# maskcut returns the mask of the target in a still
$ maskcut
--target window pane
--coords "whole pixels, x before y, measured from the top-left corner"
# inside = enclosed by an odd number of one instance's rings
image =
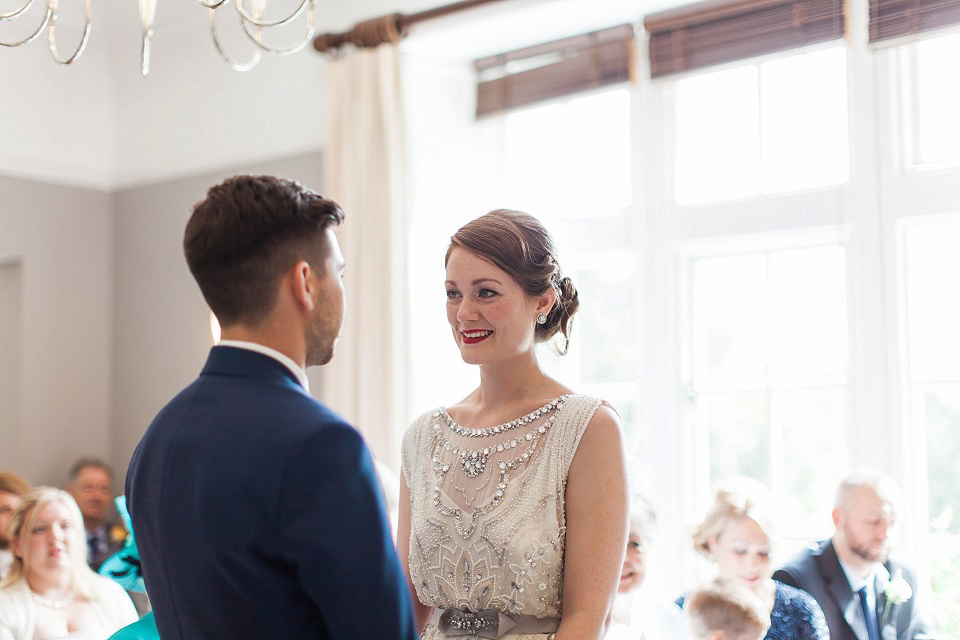
[[[746,475],[757,479],[770,486],[770,450],[766,393],[702,394],[697,400],[699,420],[705,420],[709,440],[710,476],[711,486],[715,486],[720,480],[733,475]]]
[[[675,154],[675,198],[679,205],[697,204],[839,184],[849,179],[846,78],[846,54],[843,46],[683,78],[676,81],[674,122]]]
[[[675,136],[675,191],[678,204],[694,204],[749,196],[759,193],[759,107],[756,66],[752,65],[686,78],[678,81],[676,87]]]
[[[763,388],[767,383],[767,269],[765,257],[760,254],[725,258],[702,259],[695,262],[693,276],[693,341],[694,383],[698,390]]]
[[[957,116],[960,111],[960,84],[957,80],[957,65],[944,62],[960,60],[960,34],[926,40],[916,43],[917,64],[916,75],[917,96],[916,125],[919,134],[917,154],[917,164],[952,163],[960,162],[960,120]]]
[[[935,537],[930,549],[935,560],[932,573],[933,599],[929,609],[937,640],[958,640],[960,636],[960,541],[957,537],[949,536],[942,539]]]
[[[772,193],[816,187],[846,182],[849,176],[846,85],[846,55],[843,46],[807,54],[791,56],[764,63],[760,67],[762,191]]]
[[[919,223],[908,226],[905,237],[906,245],[907,310],[911,371],[914,382],[929,380],[960,379],[960,278],[960,219],[933,223]]]
[[[846,286],[845,251],[839,246],[830,246],[799,250],[778,252],[770,255],[770,280],[771,374],[773,386],[789,386],[845,383],[848,356],[846,310]]]
[[[636,376],[636,366],[634,358],[634,345],[638,343],[634,335],[629,333],[629,329],[636,325],[631,319],[636,318],[633,269],[626,269],[615,261],[612,266],[608,260],[603,270],[582,270],[576,274],[575,284],[589,302],[582,305],[574,321],[581,324],[580,336],[584,353],[581,366],[582,382],[593,383],[631,382]]]
[[[782,447],[775,458],[783,461],[782,476],[775,484],[784,497],[782,512],[784,529],[813,536],[831,534],[828,514],[832,508],[830,501],[840,475],[849,465],[846,435],[846,386],[833,388],[803,389],[774,392],[772,402],[776,432],[781,439]]]
[[[929,484],[930,529],[932,533],[960,535],[960,439],[960,383],[925,386],[922,399],[927,439],[927,457]]]
[[[629,92],[623,88],[552,104],[516,111],[507,115],[503,156],[504,201],[509,207],[530,212],[545,220],[556,217],[595,217],[608,215],[629,205],[631,200],[631,165]]]

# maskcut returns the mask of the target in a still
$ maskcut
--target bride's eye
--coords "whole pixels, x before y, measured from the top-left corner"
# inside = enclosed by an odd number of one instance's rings
[[[488,289],[484,288],[479,291],[478,296],[483,299],[491,298],[499,294],[495,291]]]
[[[446,291],[446,298],[449,300],[453,300],[459,297],[460,297],[460,295],[459,291],[451,289]]]

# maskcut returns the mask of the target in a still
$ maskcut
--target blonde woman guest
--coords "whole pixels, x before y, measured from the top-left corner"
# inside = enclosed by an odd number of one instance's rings
[[[408,429],[403,441],[398,547],[408,573],[418,624],[425,640],[470,634],[506,640],[599,640],[618,585],[626,539],[628,496],[620,423],[617,413],[603,400],[579,394],[542,371],[535,349],[535,343],[559,339],[559,350],[564,353],[579,300],[576,288],[561,272],[551,236],[536,218],[517,211],[495,210],[463,226],[452,238],[446,256],[446,311],[453,338],[463,360],[479,369],[480,386],[457,403],[425,413]]]
[[[137,620],[137,614],[131,600],[120,586],[110,579],[97,575],[86,564],[86,543],[82,516],[73,498],[67,492],[48,487],[38,487],[25,496],[12,514],[10,528],[14,560],[9,573],[0,584],[0,640],[44,640],[48,639],[103,640],[122,627]]]
[[[716,492],[715,500],[704,519],[693,531],[693,542],[697,551],[714,562],[719,577],[744,586],[759,597],[770,617],[770,627],[765,638],[769,640],[818,640],[830,638],[823,612],[815,600],[805,592],[772,579],[771,551],[776,538],[773,497],[764,485],[750,478],[739,477],[730,479],[721,485]],[[677,603],[683,606],[683,597]]]

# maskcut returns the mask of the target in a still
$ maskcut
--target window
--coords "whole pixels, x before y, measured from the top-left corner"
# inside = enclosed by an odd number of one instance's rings
[[[828,186],[846,182],[849,175],[846,84],[846,55],[843,47],[832,48],[694,75],[678,80],[675,85],[675,196],[677,204],[689,205]]]
[[[559,358],[548,344],[541,351],[541,362],[549,373],[579,391],[603,397],[619,409],[629,438],[637,415],[637,341],[623,338],[638,334],[635,288],[637,260],[629,214],[632,197],[630,97],[628,89],[616,88],[516,111],[479,124],[493,175],[485,182],[498,199],[499,205],[523,210],[541,219],[556,238],[563,272],[571,277],[580,294],[581,307],[574,321],[574,335],[568,355]]]
[[[761,480],[783,499],[783,529],[794,536],[814,535],[822,530],[825,497],[830,495],[836,479],[822,469],[846,469],[849,460],[845,446],[847,391],[846,257],[844,247],[834,244],[689,258],[689,386],[690,417],[700,457],[696,464],[705,496],[719,480],[732,475],[746,475]],[[827,439],[839,445],[825,449],[821,444]]]
[[[548,371],[578,391],[602,396],[616,405],[627,425],[635,414],[637,357],[633,342],[623,339],[636,315],[636,298],[633,294],[636,274],[635,240],[627,212],[632,200],[629,90],[618,88],[585,94],[484,118],[472,125],[476,170],[470,177],[471,187],[482,186],[465,215],[459,207],[442,206],[430,218],[421,214],[413,231],[418,242],[445,248],[447,239],[460,225],[492,208],[510,208],[524,211],[541,219],[557,240],[561,264],[580,292],[581,308],[574,320],[574,334],[568,355],[558,358],[547,344],[541,350],[541,362]],[[431,312],[413,315],[410,328],[414,384],[409,387],[411,407],[435,406],[439,397],[455,401],[479,382],[475,369],[460,364],[443,314],[442,251],[409,256],[413,305]]]
[[[960,335],[960,297],[956,296],[960,288],[960,216],[923,220],[905,224],[903,237],[906,328],[909,355],[908,394],[910,427],[919,445],[920,468],[927,467],[922,477],[925,485],[928,545],[924,545],[930,555],[934,601],[930,609],[935,625],[941,629],[960,629],[960,482]]]
[[[960,59],[960,33],[947,36],[927,39],[901,47],[898,53],[901,59],[901,90],[904,107],[902,120],[905,161],[907,167],[917,170],[929,170],[960,165],[960,120],[955,116],[960,110],[960,84],[956,80],[956,70],[943,61]]]

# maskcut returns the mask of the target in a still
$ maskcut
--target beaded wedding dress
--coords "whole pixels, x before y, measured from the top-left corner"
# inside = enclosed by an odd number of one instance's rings
[[[602,401],[592,397],[573,394],[557,398],[538,410],[503,425],[472,429],[457,425],[443,408],[422,415],[405,433],[402,450],[402,468],[411,496],[410,574],[419,600],[436,610],[422,637],[431,640],[447,638],[452,630],[474,629],[476,637],[495,638],[512,628],[509,640],[548,638],[562,614],[562,592],[565,531],[564,494],[569,468],[584,430]]]

